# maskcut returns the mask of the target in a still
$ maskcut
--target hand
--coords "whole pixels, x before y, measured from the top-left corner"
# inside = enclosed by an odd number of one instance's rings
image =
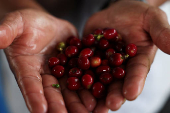
[[[27,106],[31,113],[44,113],[48,111],[48,113],[67,113],[67,111],[71,112],[86,113],[95,106],[95,102],[93,98],[92,99],[90,94],[89,96],[87,91],[80,92],[80,96],[85,105],[82,104],[77,94],[66,89],[65,86],[65,78],[63,78],[59,81],[57,79],[51,75],[48,66],[48,59],[53,56],[56,56],[56,43],[63,41],[67,38],[71,36],[77,36],[77,32],[75,28],[68,22],[54,17],[45,12],[38,10],[28,9],[24,9],[7,14],[3,20],[0,26],[0,48],[6,48],[5,52],[10,65],[11,69],[15,75],[17,81],[27,105]],[[56,84],[60,81],[61,89],[56,89],[52,87],[52,84]]]
[[[125,1],[121,0],[123,1],[118,1],[112,4],[106,9],[102,11],[95,14],[88,20],[84,30],[84,35],[88,34],[92,32],[97,28],[115,28],[122,36],[126,43],[133,43],[137,45],[138,51],[136,56],[128,61],[126,68],[126,76],[124,81],[118,81],[111,84],[109,88],[107,97],[103,107],[107,107],[112,110],[118,110],[124,102],[124,99],[131,100],[136,99],[138,95],[142,92],[147,74],[154,59],[157,47],[166,53],[170,54],[170,27],[167,20],[165,13],[156,7],[152,7],[144,3],[137,1]],[[104,113],[104,111],[99,112]]]

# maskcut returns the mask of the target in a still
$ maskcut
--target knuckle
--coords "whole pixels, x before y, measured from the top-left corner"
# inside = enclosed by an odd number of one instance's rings
[[[17,20],[22,20],[22,16],[20,12],[21,11],[17,11],[13,12],[7,13],[4,19],[4,20],[6,23],[11,22],[15,22]]]

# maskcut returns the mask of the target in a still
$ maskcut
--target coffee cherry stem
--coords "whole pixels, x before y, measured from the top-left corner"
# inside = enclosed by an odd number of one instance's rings
[[[63,51],[64,50],[66,46],[64,42],[61,42],[57,44],[57,50],[59,51]]]
[[[103,35],[99,35],[101,34],[97,35],[94,35],[97,41],[98,39],[98,41],[103,37],[105,36]]]
[[[125,60],[129,58],[129,55],[127,53],[126,55],[124,55],[120,58],[124,60]]]
[[[58,84],[52,84],[53,87],[58,88],[61,86]]]
[[[127,54],[123,56],[124,58],[122,59],[126,59],[130,56]]]

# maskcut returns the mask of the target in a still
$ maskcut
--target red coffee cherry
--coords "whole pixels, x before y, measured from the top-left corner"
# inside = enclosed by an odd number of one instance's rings
[[[110,48],[106,50],[105,55],[108,60],[109,58],[109,57],[115,53],[117,52],[113,49],[111,48]]]
[[[82,76],[82,85],[85,87],[83,88],[90,89],[93,83],[93,77],[91,75],[87,74],[86,74]]]
[[[109,62],[112,67],[113,66],[120,66],[123,62],[124,61],[123,57],[120,53],[117,53],[113,54],[111,57],[110,55]]]
[[[110,67],[108,66],[99,66],[96,70],[96,74],[99,75],[105,72],[110,72]]]
[[[88,35],[84,37],[83,37],[82,41],[83,45],[89,47],[93,45],[95,41],[95,36],[94,38],[93,34],[90,34]]]
[[[73,57],[77,55],[78,54],[78,50],[76,46],[68,46],[65,51],[65,55],[68,57]]]
[[[76,77],[69,77],[67,80],[67,87],[69,90],[73,90],[74,91],[79,89],[81,85],[79,79]]]
[[[107,28],[109,29],[105,29],[103,34],[106,40],[107,38],[107,40],[114,39],[117,35],[117,31],[115,29],[111,29]]]
[[[118,35],[110,41],[114,42],[118,42],[123,40],[121,35],[120,34],[116,34]]]
[[[103,33],[103,29],[97,29],[92,33],[95,35],[102,35]]]
[[[99,42],[99,48],[103,50],[108,48],[109,47],[109,43],[106,39],[102,38]]]
[[[60,60],[59,59],[55,57],[51,57],[48,62],[50,68],[54,68],[53,67],[60,64]]]
[[[81,77],[82,75],[82,71],[78,68],[74,68],[70,69],[69,73],[69,77]]]
[[[123,68],[119,67],[117,67],[112,70],[112,75],[116,78],[120,79],[124,77],[125,76],[125,72]]]
[[[57,55],[57,57],[60,61],[60,63],[63,67],[67,62],[67,58],[65,54],[61,53]]]
[[[101,83],[106,84],[110,84],[112,82],[113,78],[113,77],[110,73],[104,72],[106,73],[101,74],[99,80],[100,78]]]
[[[81,49],[82,47],[82,43],[80,39],[76,37],[75,37],[71,39],[70,42],[70,46],[76,46],[78,48],[76,49]]]
[[[65,71],[64,67],[60,65],[56,65],[52,70],[51,72],[53,73],[51,74],[58,78],[62,77],[64,75],[64,71]]]
[[[123,42],[118,42],[114,44],[114,49],[117,51],[115,52],[119,52],[120,53],[125,51],[125,43]]]
[[[86,49],[83,49],[80,53],[79,57],[89,57],[93,56],[93,52],[92,49],[88,48],[84,48]]]
[[[135,56],[137,52],[137,46],[134,44],[128,44],[126,47],[126,54],[127,54],[131,57]]]
[[[99,82],[97,82],[93,85],[92,89],[92,93],[94,97],[98,98],[102,98],[104,96],[105,92],[105,88],[103,84]]]
[[[81,69],[86,70],[90,68],[90,62],[88,58],[86,57],[79,57],[78,60],[78,67]]]
[[[101,61],[100,57],[91,57],[90,60],[91,67],[94,67],[92,68],[100,66],[101,62]]]

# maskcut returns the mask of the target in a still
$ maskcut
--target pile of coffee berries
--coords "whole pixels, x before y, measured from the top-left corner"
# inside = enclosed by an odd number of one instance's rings
[[[91,90],[91,91],[94,96],[94,97],[99,98],[103,97],[108,85],[114,80],[119,79],[123,79],[125,75],[125,71],[124,69],[126,65],[127,60],[131,57],[135,56],[137,52],[137,48],[135,44],[125,44],[125,43],[122,38],[117,32],[115,29],[105,28],[107,29],[96,29],[93,33],[86,36],[81,40],[79,38],[75,37],[70,37],[66,40],[67,41],[58,43],[57,48],[57,50],[61,52],[56,56],[58,57],[53,57],[49,59],[49,66],[51,69],[52,75],[53,75],[58,78],[62,77],[64,75],[68,76],[67,83],[67,85],[68,89],[76,91],[77,90],[81,87]]]

